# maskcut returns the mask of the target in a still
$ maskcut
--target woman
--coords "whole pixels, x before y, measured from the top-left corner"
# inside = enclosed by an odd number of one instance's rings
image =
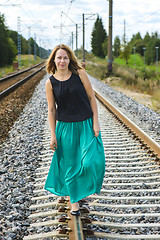
[[[44,189],[45,189],[59,196],[69,196],[71,203],[71,215],[80,215],[80,213],[78,201],[94,193],[99,193],[102,185],[105,167],[105,161],[104,150],[101,138],[100,128],[98,120],[98,114],[96,101],[92,87],[85,71],[79,66],[75,56],[69,47],[63,44],[60,44],[54,48],[47,62],[47,72],[52,74],[46,83],[46,92],[48,104],[48,115],[51,132],[51,138],[50,145],[51,149],[55,151],[48,174]],[[56,125],[56,120],[58,121]]]

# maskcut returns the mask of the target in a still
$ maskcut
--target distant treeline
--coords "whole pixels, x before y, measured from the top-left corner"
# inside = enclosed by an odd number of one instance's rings
[[[150,36],[148,32],[147,32],[143,39],[140,33],[138,33],[135,35],[133,35],[132,40],[131,38],[130,44],[135,47],[137,53],[141,53],[139,54],[144,55],[144,46],[145,48],[146,63],[148,64],[151,64],[155,62],[157,60],[156,58],[158,57],[158,61],[160,58],[160,54],[158,54],[158,56],[156,56],[156,48],[158,47],[159,50],[158,51],[159,53],[160,47],[160,39],[158,33],[159,32],[152,33]]]
[[[160,37],[158,34],[158,32],[152,33],[151,35],[147,32],[143,38],[142,37],[139,31],[137,34],[133,35],[130,41],[128,43],[124,37],[121,42],[119,36],[118,36],[114,39],[114,43],[113,47],[114,51],[114,56],[117,57],[119,56],[125,59],[127,64],[130,54],[132,54],[137,53],[144,57],[145,54],[145,63],[148,65],[155,63],[158,59],[159,62],[160,58],[160,53],[159,55],[160,47]]]
[[[139,53],[143,57],[145,53],[145,63],[149,65],[154,63],[158,60],[160,60],[160,35],[158,35],[158,32],[152,33],[151,35],[147,32],[143,39],[139,31],[137,34],[133,35],[130,41],[127,41],[127,37],[124,35],[122,39],[118,36],[115,37],[113,45],[113,58],[120,57],[126,60],[126,64],[127,64],[131,54]],[[108,50],[108,37],[107,33],[104,28],[102,20],[98,15],[97,18],[94,24],[93,30],[91,36],[91,40],[92,52],[97,56],[103,58],[107,56]]]
[[[2,67],[6,65],[11,65],[15,59],[15,58],[18,53],[17,41],[18,35],[16,31],[9,30],[5,23],[5,18],[3,14],[0,14],[0,67]],[[35,42],[33,38],[31,38],[28,40],[26,40],[21,34],[21,54],[28,54],[29,52],[29,42],[30,44],[30,54],[34,54],[34,46],[36,43],[36,55],[43,58],[46,58],[48,54],[48,50],[46,50],[43,48],[39,47],[37,43]]]

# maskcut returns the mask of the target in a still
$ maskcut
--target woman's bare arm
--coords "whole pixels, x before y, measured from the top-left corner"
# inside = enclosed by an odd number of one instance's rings
[[[51,137],[50,146],[52,150],[56,150],[54,149],[57,148],[57,143],[55,131],[56,127],[56,112],[55,101],[53,93],[52,86],[49,78],[46,82],[46,91],[48,106],[48,114],[49,124],[51,132]]]
[[[96,138],[99,134],[100,128],[98,120],[98,111],[95,95],[92,87],[88,77],[85,71],[85,70],[80,69],[79,71],[79,75],[82,81],[88,97],[90,102],[91,107],[93,114],[93,128]]]

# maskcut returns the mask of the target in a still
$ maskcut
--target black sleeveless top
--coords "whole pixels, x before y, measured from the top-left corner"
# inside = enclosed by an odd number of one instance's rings
[[[69,79],[64,81],[57,80],[53,75],[49,78],[51,82],[54,96],[56,104],[57,104],[56,111],[56,120],[60,121],[69,122],[73,122],[82,121],[92,117],[93,115],[89,100],[82,82],[79,76],[79,75],[72,73]]]

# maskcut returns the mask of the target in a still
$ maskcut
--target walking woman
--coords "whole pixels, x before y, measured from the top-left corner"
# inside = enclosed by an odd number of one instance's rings
[[[80,213],[78,201],[92,194],[100,192],[103,181],[105,166],[105,160],[104,151],[98,119],[98,114],[96,101],[91,84],[85,71],[80,67],[72,50],[68,46],[61,44],[54,48],[48,60],[46,68],[48,73],[52,74],[46,82],[46,92],[48,104],[48,114],[51,136],[50,146],[54,153],[48,174],[44,189],[45,189],[59,196],[69,196],[71,203],[71,215],[80,215]]]

